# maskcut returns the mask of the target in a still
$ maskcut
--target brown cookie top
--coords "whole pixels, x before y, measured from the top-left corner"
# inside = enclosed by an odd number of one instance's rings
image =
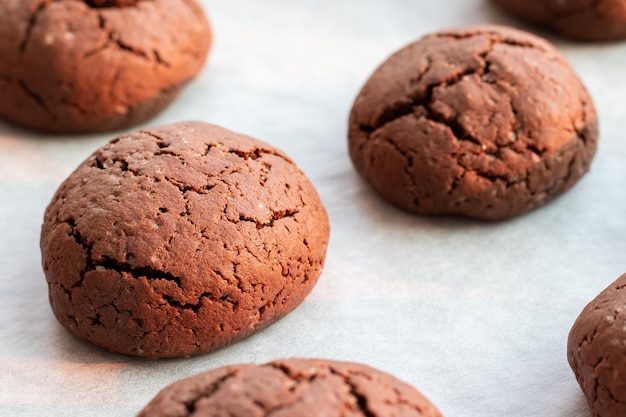
[[[261,365],[246,364],[223,367],[178,381],[165,388],[139,413],[138,417],[181,417],[200,415],[241,417],[256,416],[320,416],[331,417],[350,416],[379,417],[404,416],[441,417],[439,411],[417,390],[396,378],[365,365],[328,360],[296,359],[280,360]]]
[[[382,196],[403,208],[423,214],[457,214],[486,219],[504,219],[523,213],[543,203],[572,186],[588,169],[596,148],[597,122],[594,106],[584,86],[561,54],[549,43],[528,33],[500,26],[479,26],[442,31],[429,35],[395,53],[376,70],[356,98],[350,117],[349,132],[350,155],[357,170]]]
[[[566,1],[558,0],[491,0],[496,4],[509,13],[517,17],[553,30],[571,39],[586,41],[602,41],[617,40],[626,38],[626,0],[570,0]]]
[[[169,103],[184,84],[197,74],[205,62],[211,41],[209,25],[199,4],[193,0],[7,0],[0,3],[0,117],[29,127],[52,132],[83,132],[106,131],[128,127],[142,122],[155,115]]]
[[[567,352],[568,360],[585,395],[593,415],[597,417],[622,417],[626,415],[626,339],[626,274],[624,274],[602,292],[584,308],[571,329],[568,340]]]
[[[312,184],[284,153],[261,141],[205,123],[184,122],[120,136],[93,154],[61,185],[45,213],[41,242],[44,269],[49,286],[51,306],[60,323],[78,337],[117,352],[148,357],[179,357],[210,351],[230,343],[266,326],[296,307],[312,289],[321,271],[328,243],[329,227],[327,215]]]

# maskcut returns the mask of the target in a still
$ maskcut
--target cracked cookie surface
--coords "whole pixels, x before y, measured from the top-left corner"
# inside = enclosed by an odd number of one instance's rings
[[[329,237],[329,225],[326,213],[312,184],[285,154],[265,143],[206,123],[184,122],[120,136],[98,150],[77,168],[60,187],[46,210],[41,238],[42,259],[52,309],[59,322],[75,336],[116,352],[147,357],[181,357],[214,350],[264,328],[299,305],[315,284],[322,269]]]
[[[164,389],[139,413],[138,417],[186,417],[207,415],[229,417],[299,416],[352,417],[389,417],[394,416],[441,417],[440,412],[416,389],[390,375],[364,365],[330,360],[293,358],[285,360],[279,360],[262,365],[247,364],[223,367],[178,381]]]
[[[350,115],[348,139],[350,155],[357,171],[384,198],[407,210],[423,214],[452,214],[491,220],[501,220],[519,215],[544,203],[571,187],[587,172],[596,149],[598,131],[596,114],[592,100],[580,80],[559,52],[549,43],[528,33],[498,26],[479,26],[445,31],[428,35],[394,54],[378,68],[364,86],[355,101]]]
[[[586,398],[594,417],[622,417],[626,415],[626,274],[624,274],[602,292],[584,308],[571,329],[568,340],[567,351],[568,360]]]
[[[626,0],[571,0],[567,1],[557,0],[492,0],[492,2],[511,15],[527,21],[550,29],[574,40],[587,41],[604,41],[617,40],[626,38]]]
[[[0,55],[0,117],[18,124],[49,132],[101,132],[126,128],[143,122],[159,113],[176,97],[181,88],[199,72],[205,62],[211,42],[210,27],[197,0],[7,0],[0,2]]]

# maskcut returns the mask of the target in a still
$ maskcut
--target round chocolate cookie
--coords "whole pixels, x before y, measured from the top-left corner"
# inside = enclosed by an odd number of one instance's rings
[[[210,27],[199,4],[194,0],[7,0],[0,3],[0,118],[29,127],[50,132],[95,132],[121,129],[144,122],[164,109],[176,96],[183,86],[199,72],[205,62],[211,41]]]
[[[181,357],[214,350],[264,328],[299,305],[315,284],[322,269],[329,236],[328,218],[312,184],[285,154],[265,143],[206,123],[185,122],[120,136],[98,150],[77,168],[60,187],[46,210],[41,238],[42,261],[48,285],[52,310],[61,324],[75,336],[116,352],[146,357]]]
[[[527,21],[550,29],[574,40],[589,41],[602,41],[617,40],[626,38],[626,0],[491,0],[505,11],[514,16]]]
[[[138,417],[230,416],[235,417],[269,416],[282,417],[289,416],[328,417],[357,416],[370,417],[412,416],[419,417],[441,417],[440,412],[417,390],[396,378],[365,365],[327,360],[294,358],[286,360],[280,360],[261,365],[248,364],[222,367],[178,381],[164,389],[139,413]]]
[[[625,273],[587,305],[575,322],[570,332],[567,347],[568,360],[585,396],[594,417],[621,417],[626,416],[626,275]]]
[[[349,152],[357,171],[384,198],[407,210],[423,214],[452,214],[491,220],[507,219],[533,209],[568,189],[587,172],[596,149],[598,131],[596,113],[591,99],[584,86],[561,54],[546,41],[525,32],[498,26],[479,26],[444,31],[426,36],[398,51],[379,67],[363,87],[352,108],[349,124]]]

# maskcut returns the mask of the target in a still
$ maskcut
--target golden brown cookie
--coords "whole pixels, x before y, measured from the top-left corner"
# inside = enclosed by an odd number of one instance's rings
[[[574,40],[589,41],[604,41],[617,40],[626,38],[626,0],[491,0],[507,13],[516,17],[552,30]]]
[[[550,43],[530,34],[501,26],[479,26],[442,31],[426,36],[395,53],[377,69],[362,89],[352,108],[349,125],[349,152],[357,171],[384,198],[405,209],[422,214],[452,214],[491,220],[512,218],[545,203],[573,186],[588,170],[595,151],[598,133],[596,113],[589,94],[566,60]]]
[[[594,417],[621,417],[626,416],[626,274],[624,274],[602,292],[584,308],[571,329],[568,340],[567,349],[568,360],[585,396]]]
[[[359,417],[390,417],[394,416],[415,417],[441,417],[440,412],[416,389],[390,375],[364,365],[330,360],[293,358],[271,362],[263,365],[246,364],[223,367],[178,381],[164,389],[139,413],[138,417],[178,417],[197,416],[232,417],[273,416],[340,417],[344,416]]]
[[[205,62],[211,41],[210,27],[197,0],[8,0],[0,3],[0,118],[29,127],[50,132],[100,132],[126,128],[146,121],[164,109],[176,96],[183,86],[199,72]]]
[[[147,357],[181,357],[210,351],[240,339],[267,326],[298,306],[314,286],[322,269],[329,236],[328,218],[315,190],[307,178],[284,153],[261,141],[205,123],[186,122],[145,130],[118,137],[92,155],[62,184],[46,210],[41,238],[42,258],[52,309],[60,323],[75,336],[116,352]]]

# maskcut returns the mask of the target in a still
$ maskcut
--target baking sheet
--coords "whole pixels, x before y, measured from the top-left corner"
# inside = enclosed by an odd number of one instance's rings
[[[155,125],[189,119],[209,121],[265,140],[286,151],[307,174],[317,188],[329,214],[332,232],[325,270],[312,294],[298,309],[263,332],[217,352],[187,359],[150,361],[116,355],[77,340],[58,325],[49,308],[38,243],[44,209],[60,182],[85,158],[115,134],[47,137],[0,122],[0,416],[134,416],[162,387],[180,378],[222,365],[295,356],[331,358],[365,363],[393,374],[419,388],[447,417],[589,417],[585,402],[566,360],[566,340],[570,327],[584,305],[626,270],[626,164],[626,141],[623,137],[623,122],[626,116],[626,43],[573,44],[540,32],[559,46],[588,86],[600,115],[601,140],[591,172],[570,192],[548,205],[511,221],[493,224],[452,218],[426,218],[405,213],[378,199],[358,177],[347,156],[347,117],[354,97],[370,73],[390,53],[426,33],[447,26],[485,22],[520,25],[495,11],[483,0],[342,0],[336,1],[304,0],[205,0],[204,4],[214,27],[215,41],[208,66],[169,109],[148,124]]]

